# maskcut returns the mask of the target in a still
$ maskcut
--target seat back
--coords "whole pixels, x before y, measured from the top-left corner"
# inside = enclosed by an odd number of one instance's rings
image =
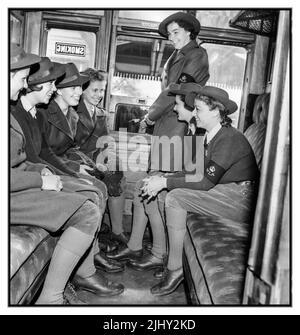
[[[261,167],[262,159],[264,147],[265,138],[267,121],[269,105],[270,96],[269,92],[258,96],[255,102],[253,110],[253,114],[252,118],[254,123],[250,125],[248,129],[246,130],[244,134],[248,140],[254,152],[259,170]]]

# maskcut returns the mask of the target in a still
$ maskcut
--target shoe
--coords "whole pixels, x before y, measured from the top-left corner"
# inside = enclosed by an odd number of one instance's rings
[[[160,268],[164,266],[164,258],[159,258],[155,256],[151,253],[146,253],[148,254],[144,255],[141,259],[137,260],[130,260],[127,264],[127,265],[136,270],[141,271],[145,271],[153,269]]]
[[[163,279],[156,285],[151,288],[151,293],[154,295],[162,296],[163,295],[167,295],[175,291],[179,285],[184,279],[183,271],[182,268],[180,268],[176,270],[167,270],[167,273]]]
[[[124,290],[124,286],[122,284],[118,284],[107,280],[104,276],[97,271],[92,276],[85,278],[83,278],[77,275],[75,275],[72,281],[72,283],[75,287],[76,289],[80,289],[94,293],[99,296],[105,297],[109,296],[113,296],[121,294]]]
[[[69,282],[66,287],[64,293],[64,300],[63,304],[72,305],[86,305],[87,303],[79,299],[76,291],[73,285]]]
[[[95,255],[94,258],[94,264],[97,269],[102,270],[108,273],[115,273],[124,271],[124,265],[114,260],[107,258],[103,252],[101,251]]]
[[[106,254],[107,258],[115,260],[123,261],[124,260],[134,260],[139,259],[142,257],[143,253],[143,249],[137,250],[135,251],[128,248],[127,245],[123,245],[118,248],[118,250],[113,251]]]
[[[129,236],[127,236],[125,232],[123,232],[119,234],[111,233],[111,239],[112,241],[116,241],[120,244],[125,244],[126,246],[129,240]]]

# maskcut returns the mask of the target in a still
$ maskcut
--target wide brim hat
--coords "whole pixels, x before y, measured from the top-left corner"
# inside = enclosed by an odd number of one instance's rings
[[[83,75],[80,74],[75,64],[73,63],[68,63],[66,64],[62,64],[65,72],[65,74],[61,79],[60,78],[56,84],[57,89],[58,88],[62,88],[76,86],[81,86],[85,83],[89,81],[89,76]]]
[[[65,74],[64,65],[60,63],[53,62],[47,57],[42,57],[41,61],[37,64],[33,66],[29,75],[28,80],[28,85],[35,85],[40,84],[58,79],[59,78]]]
[[[197,93],[211,98],[212,98],[219,102],[223,104],[225,108],[226,114],[231,114],[235,112],[238,108],[237,104],[233,101],[229,99],[229,97],[228,93],[224,90],[216,87],[210,86],[205,86]],[[194,103],[196,95],[194,94],[188,94],[186,97],[187,102],[194,105]]]
[[[34,64],[40,62],[41,58],[38,56],[34,54],[28,53],[26,53],[22,47],[15,43],[11,43],[10,48],[10,71],[29,67]]]
[[[168,24],[175,21],[175,22],[180,20],[185,21],[191,24],[194,28],[195,33],[197,34],[200,32],[201,26],[199,20],[193,15],[186,13],[182,12],[178,12],[169,16],[162,21],[159,25],[158,30],[159,34],[165,37],[168,37],[168,33],[167,28]]]
[[[183,95],[185,98],[185,103],[190,109],[194,109],[194,101],[190,100],[192,99],[187,99],[187,96],[191,95],[192,93],[195,97],[200,91],[201,93],[202,86],[198,84],[190,82],[189,83],[175,84],[171,84],[169,87],[169,91],[168,95]]]

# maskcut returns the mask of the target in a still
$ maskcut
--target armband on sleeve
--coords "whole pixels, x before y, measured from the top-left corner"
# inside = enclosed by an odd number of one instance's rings
[[[225,169],[216,163],[214,161],[210,160],[205,169],[205,171],[204,176],[208,179],[214,184],[216,185],[221,178],[224,174],[225,173]]]

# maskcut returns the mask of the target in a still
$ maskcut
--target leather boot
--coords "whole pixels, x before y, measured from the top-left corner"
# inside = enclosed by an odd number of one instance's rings
[[[164,266],[164,260],[163,258],[159,258],[155,256],[151,253],[146,253],[141,259],[137,260],[129,260],[128,264],[127,265],[136,270],[141,271],[145,271],[153,269],[160,268]]]
[[[179,285],[184,279],[183,270],[184,269],[180,268],[176,270],[167,270],[167,273],[159,283],[151,288],[151,293],[154,295],[162,296],[163,295],[167,295],[175,291]]]
[[[101,274],[97,271],[91,276],[86,278],[83,278],[77,275],[75,275],[72,281],[72,283],[78,291],[80,289],[94,293],[98,296],[100,296],[104,297],[117,295],[121,294],[124,290],[124,286],[121,284],[116,283],[109,281]]]
[[[101,251],[95,255],[94,258],[94,264],[97,269],[102,270],[108,273],[115,273],[124,271],[124,265],[114,260],[107,258],[103,252]]]
[[[110,259],[118,260],[121,261],[133,259],[134,260],[139,259],[141,258],[143,254],[143,250],[142,249],[135,251],[128,248],[127,245],[123,245],[118,248],[118,250],[113,251],[106,254],[106,256]]]

